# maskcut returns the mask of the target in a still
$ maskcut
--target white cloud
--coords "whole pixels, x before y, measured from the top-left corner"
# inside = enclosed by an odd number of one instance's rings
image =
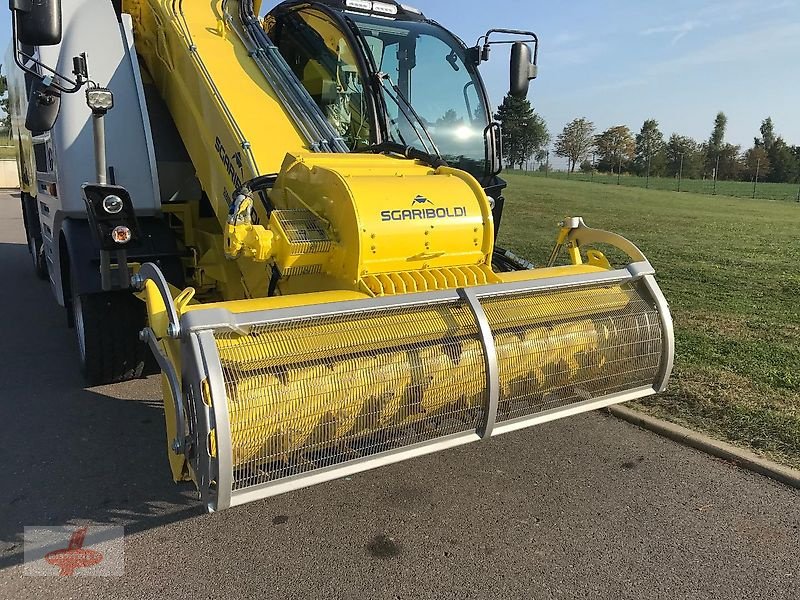
[[[695,17],[701,20],[712,20],[718,22],[726,22],[739,21],[751,16],[758,16],[763,17],[765,13],[795,6],[795,0],[726,0],[722,2],[713,2],[701,8],[695,13]]]
[[[651,83],[651,79],[644,77],[632,77],[615,81],[611,81],[588,87],[582,90],[585,93],[610,92],[634,87],[638,87],[650,84]]]
[[[595,41],[581,46],[567,46],[551,50],[547,52],[547,64],[555,66],[573,67],[579,65],[587,64],[593,62],[599,54],[605,51],[606,45],[599,42]]]
[[[776,23],[757,29],[725,37],[677,58],[660,63],[651,70],[664,71],[671,71],[690,66],[698,66],[736,62],[745,64],[754,61],[762,61],[770,59],[781,59],[786,56],[787,50],[800,50],[800,23]]]
[[[793,0],[727,0],[723,2],[711,2],[692,11],[691,18],[677,23],[650,27],[640,31],[640,35],[648,36],[655,35],[671,35],[671,43],[674,45],[689,34],[696,30],[741,21],[750,18],[757,17],[761,20],[769,13],[796,6]]]
[[[639,33],[646,36],[662,34],[672,34],[672,38],[671,42],[674,45],[681,39],[696,29],[702,26],[700,22],[696,21],[686,21],[679,24],[648,28]]]
[[[556,34],[552,39],[550,43],[554,46],[562,46],[570,44],[581,39],[582,36],[579,34],[567,31]]]

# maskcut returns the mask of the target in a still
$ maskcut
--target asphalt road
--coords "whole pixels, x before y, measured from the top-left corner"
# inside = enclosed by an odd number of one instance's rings
[[[0,473],[0,599],[55,598],[437,598],[800,598],[800,493],[599,413],[573,418],[212,515],[203,515],[191,491],[170,483],[158,378],[86,390],[78,373],[76,342],[45,282],[35,279],[26,249],[18,198],[0,193],[0,315]],[[123,578],[37,578],[21,576],[23,526],[85,523],[125,525],[126,569]]]

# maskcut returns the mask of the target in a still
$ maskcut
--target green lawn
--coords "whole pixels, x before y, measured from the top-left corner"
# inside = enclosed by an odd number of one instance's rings
[[[16,158],[16,146],[0,146],[0,159],[5,159],[9,158],[14,159]]]
[[[669,178],[651,177],[649,181],[644,177],[623,174],[619,179],[616,175],[598,173],[592,174],[559,172],[549,172],[546,178],[544,173],[536,172],[518,172],[531,177],[539,177],[552,179],[593,182],[599,184],[617,185],[618,179],[620,186],[644,188],[649,185],[649,189],[677,191],[679,183],[676,178]],[[787,184],[758,182],[756,189],[756,198],[774,200],[797,201],[800,190],[800,183]],[[716,185],[717,194],[745,198],[752,198],[754,189],[753,183],[744,181],[719,181]],[[713,195],[714,191],[714,180],[684,179],[680,183],[681,192]]]
[[[677,347],[676,368],[668,392],[640,404],[647,411],[749,447],[800,468],[800,241],[800,204],[781,201],[756,200],[601,185],[509,173],[506,209],[499,243],[540,264],[547,258],[555,238],[557,222],[565,216],[583,216],[589,226],[615,231],[634,241],[654,264],[660,284],[671,305],[676,326]]]

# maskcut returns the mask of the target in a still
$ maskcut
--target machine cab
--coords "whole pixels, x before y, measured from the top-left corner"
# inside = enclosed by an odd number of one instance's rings
[[[412,9],[391,3],[369,3],[371,10],[358,10],[355,3],[331,1],[283,5],[268,15],[266,22],[267,33],[303,85],[352,150],[358,152],[385,142],[412,147],[445,160],[452,166],[468,171],[486,185],[496,174],[491,150],[497,143],[486,141],[497,133],[491,126],[488,97],[474,62],[469,59],[469,51],[462,42],[443,28]]]

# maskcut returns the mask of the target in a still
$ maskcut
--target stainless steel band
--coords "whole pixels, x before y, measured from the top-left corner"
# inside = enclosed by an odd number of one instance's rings
[[[225,330],[246,333],[249,327],[308,318],[317,318],[355,313],[363,314],[395,308],[407,308],[417,306],[429,306],[437,303],[457,301],[461,296],[457,289],[445,290],[347,301],[241,313],[233,313],[223,308],[211,308],[189,312],[182,317],[180,324],[182,331]],[[477,298],[510,294],[557,290],[561,291],[593,285],[611,285],[634,281],[655,272],[648,261],[629,264],[626,268],[609,271],[479,286],[468,289]]]
[[[654,303],[661,322],[662,338],[662,354],[661,365],[659,375],[659,382],[654,386],[657,393],[660,393],[666,390],[673,368],[675,347],[674,326],[668,303],[660,288],[652,275],[646,275],[643,279],[643,284],[648,292]]]
[[[209,495],[214,502],[213,506],[209,505],[209,510],[221,510],[230,507],[233,482],[233,468],[232,441],[227,397],[221,363],[214,335],[210,330],[197,334],[197,338],[204,369],[208,379],[212,407],[213,431],[205,432],[214,436],[216,455],[216,461],[212,461],[212,465],[217,464],[210,474],[209,485],[214,493]]]
[[[475,292],[475,288],[462,288],[457,291],[468,305],[476,321],[484,351],[484,356],[487,386],[486,391],[487,402],[484,422],[478,434],[485,439],[491,437],[496,421],[500,393],[499,384],[499,374],[498,357],[493,335],[485,312]]]

